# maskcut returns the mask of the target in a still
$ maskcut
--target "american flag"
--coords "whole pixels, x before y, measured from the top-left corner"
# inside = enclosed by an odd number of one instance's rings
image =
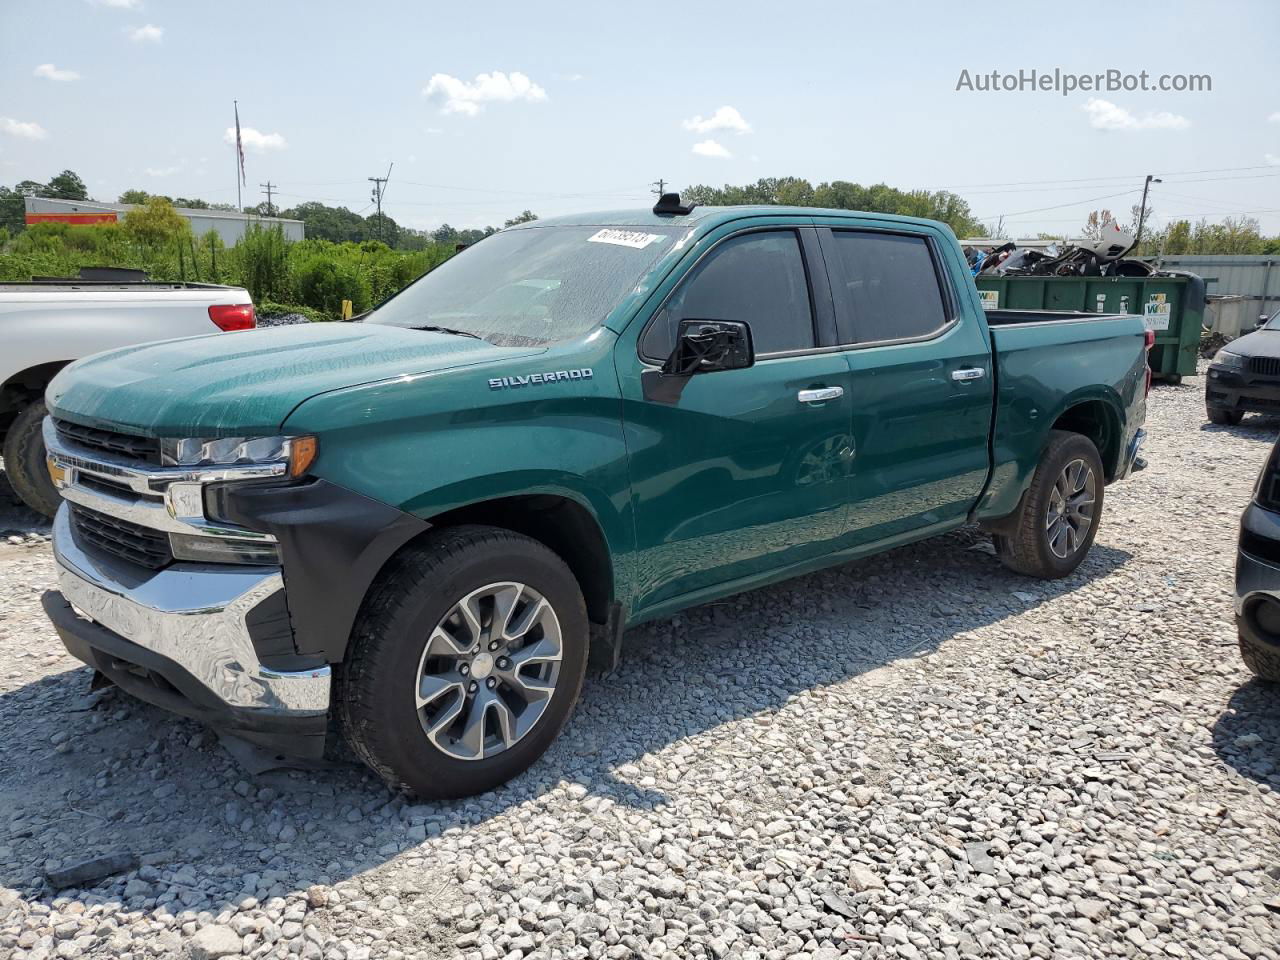
[[[245,169],[245,159],[241,136],[240,123],[238,115],[238,102],[235,106],[236,145],[238,154],[239,166],[242,184],[246,184]]]

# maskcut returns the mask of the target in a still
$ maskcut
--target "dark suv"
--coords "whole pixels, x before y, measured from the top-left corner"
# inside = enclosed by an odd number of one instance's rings
[[[1240,422],[1245,412],[1251,411],[1280,414],[1280,310],[1258,324],[1257,330],[1231,342],[1218,351],[1211,362],[1206,383],[1206,403],[1208,419],[1215,424],[1234,425]]]
[[[1252,672],[1264,680],[1280,682],[1280,440],[1270,454],[1256,485],[1253,499],[1242,516],[1236,572],[1236,618],[1242,658]]]

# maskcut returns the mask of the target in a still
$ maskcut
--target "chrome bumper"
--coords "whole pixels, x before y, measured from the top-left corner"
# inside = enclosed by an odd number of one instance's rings
[[[1132,473],[1145,468],[1145,462],[1140,460],[1140,450],[1146,438],[1146,429],[1139,428],[1132,438],[1126,451],[1124,463],[1120,475],[1117,479],[1127,479]]]
[[[154,573],[106,555],[86,553],[75,540],[66,504],[60,507],[53,526],[53,546],[60,592],[77,611],[110,631],[177,664],[227,707],[266,717],[300,717],[324,714],[329,708],[331,678],[328,666],[297,672],[274,671],[263,666],[258,660],[245,619],[250,610],[284,587],[280,567],[219,564],[175,563]]]

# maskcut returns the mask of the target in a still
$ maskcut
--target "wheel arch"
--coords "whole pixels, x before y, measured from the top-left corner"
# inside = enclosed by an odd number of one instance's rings
[[[562,494],[532,493],[483,500],[423,518],[433,529],[464,524],[478,524],[502,528],[534,539],[553,551],[568,565],[581,587],[589,620],[598,624],[607,623],[616,594],[612,555],[602,527],[592,511],[574,498]]]
[[[1080,434],[1091,440],[1097,449],[1102,462],[1106,482],[1111,482],[1118,475],[1122,453],[1122,421],[1119,411],[1114,403],[1100,397],[1078,398],[1068,404],[1051,424],[1046,434],[1043,446],[1047,446],[1054,430],[1059,430]]]
[[[38,397],[43,395],[45,389],[60,370],[73,361],[68,359],[43,362],[15,372],[0,384],[0,442],[2,442],[12,420],[33,395]]]

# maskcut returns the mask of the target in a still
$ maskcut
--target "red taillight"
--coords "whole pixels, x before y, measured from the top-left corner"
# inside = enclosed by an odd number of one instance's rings
[[[252,329],[256,326],[255,310],[253,304],[237,304],[233,305],[212,305],[207,309],[211,320],[218,328],[224,331],[232,331]]]
[[[1147,329],[1145,332],[1145,346],[1148,351],[1155,345],[1156,336],[1155,335],[1155,331],[1151,329]]]

